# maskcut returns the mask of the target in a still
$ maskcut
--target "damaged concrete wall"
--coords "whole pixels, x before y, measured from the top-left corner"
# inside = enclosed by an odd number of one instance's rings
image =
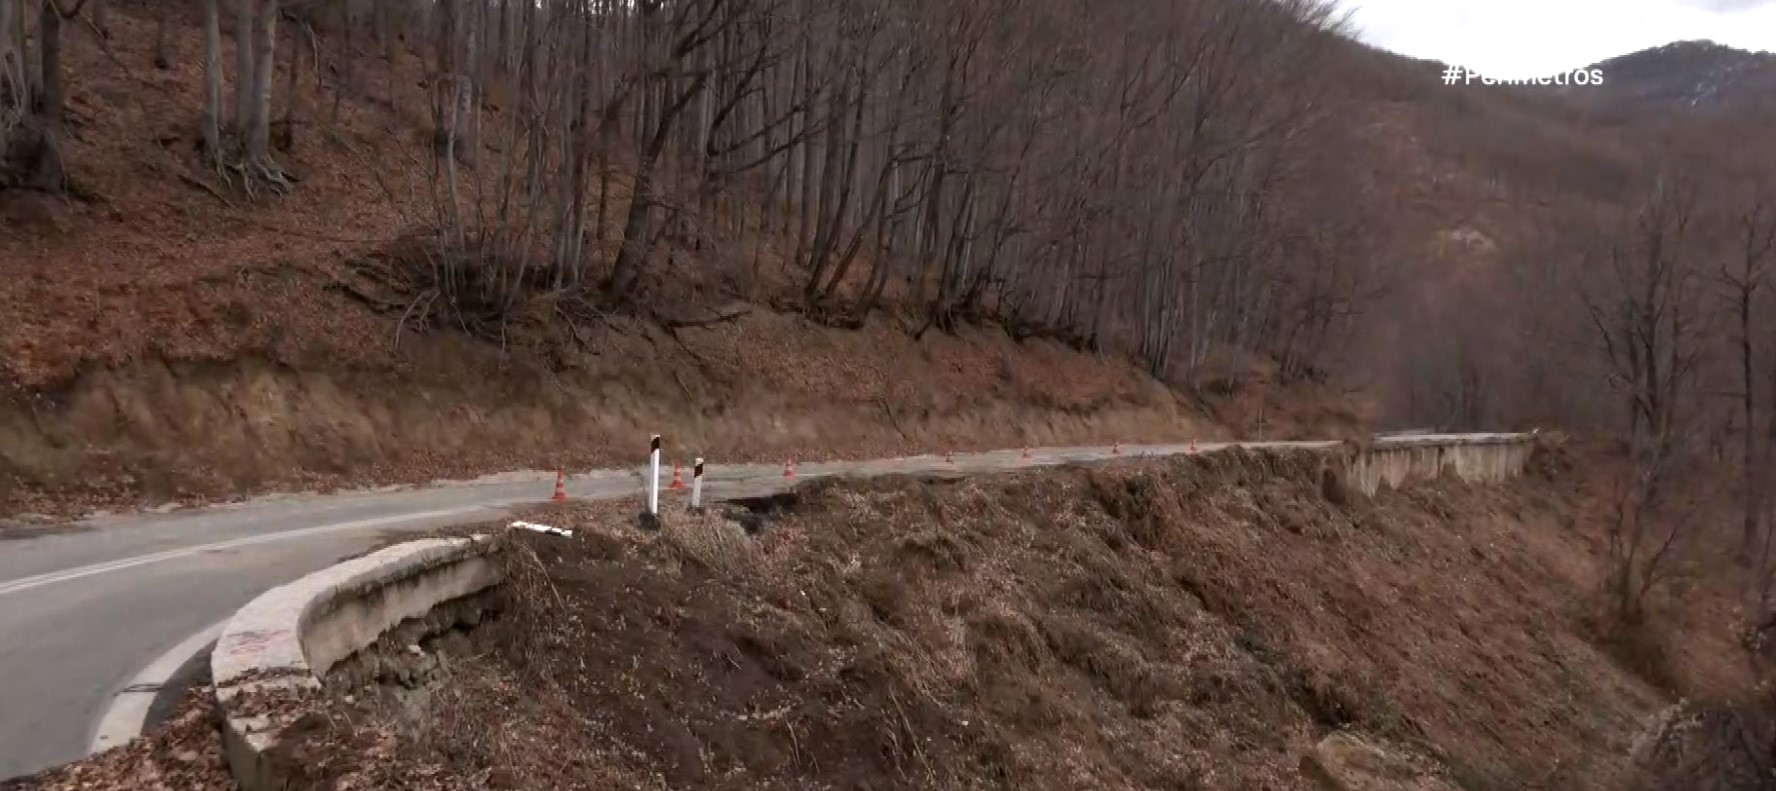
[[[1499,482],[1522,473],[1532,451],[1532,438],[1525,434],[1486,435],[1401,437],[1384,439],[1360,450],[1348,459],[1345,479],[1350,486],[1368,495],[1374,495],[1384,486],[1396,488],[1409,481],[1433,479],[1449,473],[1467,482]]]

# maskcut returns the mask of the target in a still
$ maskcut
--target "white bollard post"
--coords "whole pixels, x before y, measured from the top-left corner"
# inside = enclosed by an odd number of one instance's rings
[[[691,486],[691,492],[690,507],[692,511],[701,511],[701,491],[704,466],[704,461],[701,457],[697,457],[694,462],[693,473],[693,480]]]
[[[660,434],[653,434],[651,442],[647,485],[647,510],[648,514],[657,516],[658,512],[659,477],[661,453],[661,438]]]

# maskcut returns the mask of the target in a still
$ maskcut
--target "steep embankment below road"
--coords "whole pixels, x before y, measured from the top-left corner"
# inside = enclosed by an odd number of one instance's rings
[[[1525,481],[1487,488],[1442,481],[1367,500],[1330,485],[1318,455],[1229,453],[933,483],[907,479],[816,483],[754,538],[720,520],[671,519],[660,534],[637,533],[608,507],[574,504],[536,518],[577,530],[573,539],[524,535],[502,617],[480,627],[450,659],[447,687],[395,705],[361,689],[296,741],[292,759],[318,788],[381,786],[440,788],[823,788],[1317,788],[1322,773],[1353,789],[1618,788],[1634,736],[1668,697],[1589,641],[1583,611],[1600,573],[1601,544],[1583,517],[1578,483],[1545,454]]]

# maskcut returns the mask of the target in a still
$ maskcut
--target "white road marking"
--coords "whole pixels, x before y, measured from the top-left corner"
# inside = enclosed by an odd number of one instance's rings
[[[218,638],[228,620],[224,619],[178,643],[137,673],[125,687],[117,693],[97,723],[88,747],[89,754],[120,746],[141,735],[153,704],[161,690],[192,657]]]
[[[170,550],[26,577],[0,584],[0,597],[44,586],[200,554],[317,535],[363,529],[431,518],[451,517],[490,509],[492,505],[473,506],[372,518],[246,537]]]

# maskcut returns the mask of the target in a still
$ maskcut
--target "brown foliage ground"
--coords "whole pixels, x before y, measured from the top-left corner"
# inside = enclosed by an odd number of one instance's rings
[[[1599,631],[1596,610],[1604,560],[1596,487],[1611,458],[1605,449],[1542,447],[1524,478],[1496,487],[1441,481],[1378,497],[1329,500],[1315,456],[1232,453],[948,480],[816,481],[770,512],[757,536],[718,516],[694,517],[671,510],[661,532],[634,530],[632,501],[544,505],[526,518],[576,530],[571,539],[515,531],[499,616],[426,646],[445,660],[429,692],[358,674],[309,716],[282,758],[306,773],[299,787],[332,789],[929,788],[1133,788],[1484,791],[1511,789],[1762,789],[1775,706],[1753,694],[1737,647],[1731,576],[1694,554],[1654,604],[1656,629],[1636,635],[1656,664]],[[210,755],[217,735],[188,713],[128,747],[19,782],[18,791],[134,789],[183,753]],[[224,788],[212,760],[205,767],[178,788]],[[379,653],[410,660],[405,644]]]
[[[1256,427],[1250,388],[1208,404],[1176,394],[1126,364],[1045,341],[1015,342],[990,326],[911,341],[905,320],[890,312],[858,331],[829,329],[758,304],[740,321],[669,333],[653,319],[613,316],[582,322],[575,341],[544,322],[550,303],[517,317],[503,346],[446,328],[401,331],[405,302],[374,274],[391,246],[426,218],[424,105],[418,62],[405,54],[391,67],[369,52],[352,59],[357,90],[339,100],[303,76],[294,147],[276,156],[299,182],[293,194],[248,201],[201,165],[195,151],[202,68],[196,3],[171,3],[170,69],[152,69],[152,6],[118,0],[108,14],[110,37],[101,41],[87,24],[70,27],[68,164],[74,189],[67,200],[17,190],[0,193],[0,513],[75,514],[93,508],[226,498],[269,489],[433,480],[517,467],[554,468],[634,462],[647,433],[663,431],[679,455],[702,454],[716,461],[867,455],[1036,444],[1209,438]],[[753,250],[723,250],[655,262],[655,308],[696,320],[699,308],[748,298],[763,304],[792,279],[767,239],[763,277],[752,278]],[[1270,392],[1263,416],[1268,436],[1343,433],[1358,423],[1341,393]]]
[[[198,687],[186,693],[169,719],[156,728],[151,736],[72,764],[50,769],[29,777],[0,780],[0,791],[232,791],[237,788],[228,772],[220,738],[218,716],[205,678]]]
[[[1669,696],[1590,641],[1584,614],[1597,580],[1597,537],[1571,518],[1580,504],[1569,476],[1484,488],[1446,482],[1340,506],[1327,501],[1314,457],[1232,454],[941,482],[906,479],[812,485],[756,538],[717,518],[674,517],[659,534],[636,533],[612,505],[554,507],[533,518],[579,531],[570,539],[523,534],[505,616],[481,627],[417,719],[362,691],[294,749],[314,788],[1316,788],[1303,766],[1331,763],[1334,746],[1375,745],[1394,757],[1396,776],[1375,788],[1619,788],[1635,733]],[[1336,731],[1354,738],[1314,746]]]

